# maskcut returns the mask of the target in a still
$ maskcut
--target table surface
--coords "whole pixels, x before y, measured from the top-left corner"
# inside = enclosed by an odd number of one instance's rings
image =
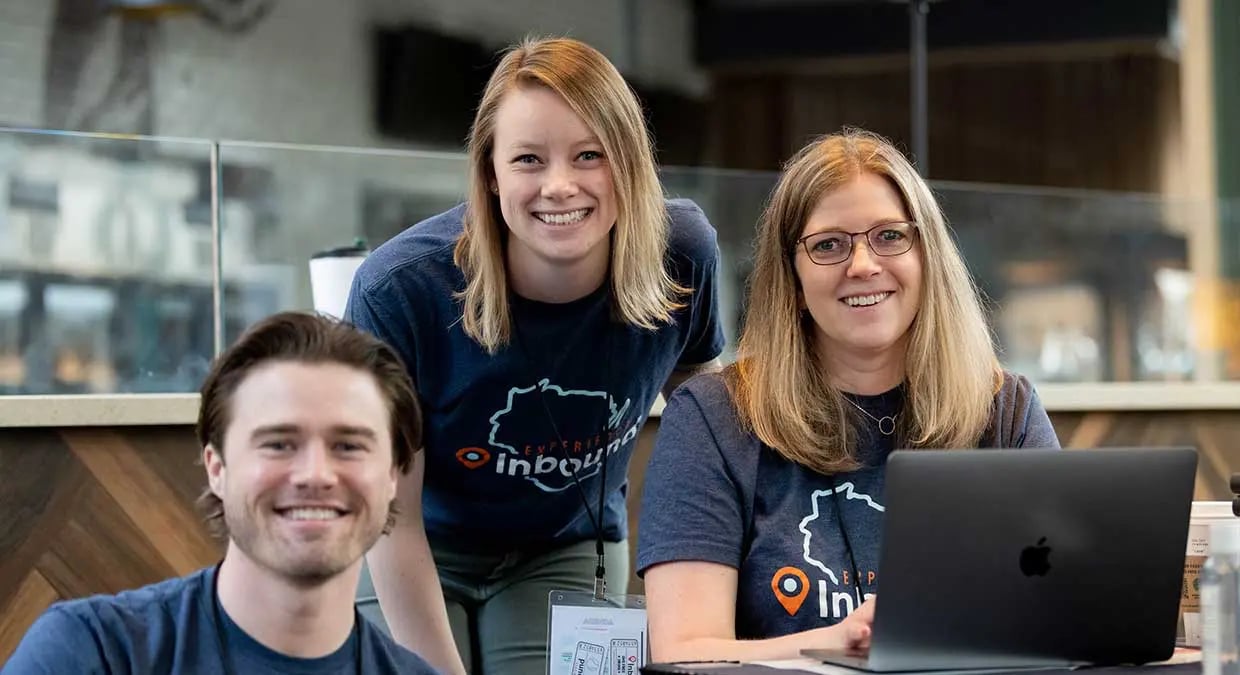
[[[778,661],[767,661],[751,663],[715,663],[653,664],[642,668],[643,675],[856,675],[865,672],[838,666],[824,664],[812,659],[790,659]],[[952,673],[986,673],[990,675],[1031,675],[1064,675],[1085,673],[1103,675],[1199,675],[1202,671],[1201,663],[1192,653],[1184,654],[1184,650],[1177,650],[1177,657],[1166,663],[1134,666],[1069,669],[969,671],[948,671]],[[1190,662],[1181,662],[1187,657]],[[942,671],[937,675],[946,675]]]

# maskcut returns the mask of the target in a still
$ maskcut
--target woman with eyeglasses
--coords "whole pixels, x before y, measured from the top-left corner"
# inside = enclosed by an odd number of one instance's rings
[[[1025,378],[1001,370],[975,287],[930,189],[902,154],[884,139],[864,131],[847,131],[812,142],[787,163],[759,225],[746,320],[735,363],[719,373],[695,377],[672,397],[664,411],[643,495],[637,565],[647,590],[652,657],[657,661],[796,658],[804,648],[862,648],[867,646],[880,577],[877,570],[886,458],[896,448],[1059,447],[1057,437],[1033,387]]]

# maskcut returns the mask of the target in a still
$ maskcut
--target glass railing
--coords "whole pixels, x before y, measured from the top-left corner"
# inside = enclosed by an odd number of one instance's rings
[[[0,392],[8,394],[51,394],[190,391],[201,380],[213,355],[213,241],[210,214],[211,143],[198,140],[120,138],[100,135],[0,132]]]
[[[229,142],[219,145],[221,212],[221,269],[225,287],[222,305],[225,344],[232,341],[247,326],[265,316],[284,309],[313,307],[308,262],[313,254],[352,243],[361,237],[372,249],[414,223],[462,202],[466,183],[465,159],[462,155]]]
[[[1194,260],[1201,252],[1193,247],[1207,228],[1208,213],[1194,204],[1141,195],[941,183],[934,186],[975,280],[989,302],[993,328],[1007,366],[1042,382],[1131,381],[1184,381],[1219,376],[1217,354],[1206,346],[1195,331],[1197,313],[1213,311],[1207,306],[1196,304],[1201,294],[1194,279],[1216,277],[1219,269]]]
[[[462,155],[395,151],[3,130],[0,138],[0,393],[29,394],[196,391],[215,350],[257,319],[279,310],[312,308],[308,261],[317,252],[363,240],[373,248],[411,224],[459,203],[465,193],[466,165]],[[1240,285],[1226,280],[1240,277],[1240,205],[1181,202],[1152,196],[935,182],[959,244],[984,295],[1005,364],[1039,382],[1213,381],[1240,380]],[[667,194],[696,200],[718,230],[723,263],[720,278],[723,323],[732,346],[742,321],[754,226],[777,176],[773,173],[667,167],[661,173]]]

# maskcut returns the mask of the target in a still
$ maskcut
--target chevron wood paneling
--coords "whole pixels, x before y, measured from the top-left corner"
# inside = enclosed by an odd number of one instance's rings
[[[0,429],[0,663],[7,659],[33,621],[54,601],[130,589],[190,572],[219,560],[223,547],[209,536],[193,503],[206,481],[194,435],[189,427],[134,427],[120,428]]]

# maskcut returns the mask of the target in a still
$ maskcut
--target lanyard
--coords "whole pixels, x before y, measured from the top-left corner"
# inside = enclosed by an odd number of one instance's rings
[[[831,479],[833,496],[837,523],[845,548],[848,560],[852,567],[854,581],[853,585],[856,593],[858,604],[864,602],[864,595],[861,587],[859,570],[851,544],[842,514],[841,503],[838,494],[840,487],[838,475],[832,474]],[[872,414],[858,403],[845,395],[844,399],[850,403],[867,416],[878,423],[878,432],[884,437],[890,437],[895,432],[894,421],[899,414],[882,416],[881,419]],[[903,400],[903,385],[901,385],[901,400]],[[890,426],[885,426],[884,421],[889,421]]]
[[[854,551],[850,541],[842,514],[842,506],[838,494],[840,488],[837,476],[832,474],[831,478],[834,503],[837,523],[842,537],[846,553],[853,572],[853,584],[859,606],[864,600],[864,595],[861,588],[859,570],[855,557]]]
[[[609,456],[608,424],[611,414],[611,393],[605,390],[610,384],[611,348],[614,332],[610,319],[610,293],[607,300],[602,321],[604,337],[602,341],[601,359],[603,366],[603,385],[605,394],[603,422],[600,426],[600,434],[604,440],[601,452],[600,484],[597,505],[597,515],[592,508],[579,478],[576,466],[571,462],[567,462],[572,472],[572,479],[595,534],[597,563],[594,576],[594,598],[602,600],[606,591],[603,528],[603,520],[607,483],[607,472]],[[534,360],[525,344],[515,310],[511,315],[516,343],[524,358],[523,365],[527,377],[534,381],[539,379],[529,372],[529,366]],[[566,443],[560,434],[554,417],[546,400],[544,388],[538,387],[540,403],[566,460],[570,459]],[[550,378],[558,373],[549,373]]]
[[[212,617],[217,645],[220,654],[222,670],[225,675],[233,675],[231,658],[228,651],[227,642],[223,624],[223,612],[218,593],[218,580],[221,563],[216,564],[213,572],[211,585],[212,601]],[[361,644],[361,624],[362,618],[354,604],[355,622],[352,635],[354,645],[355,667],[354,672],[358,675],[363,674],[363,662]]]

